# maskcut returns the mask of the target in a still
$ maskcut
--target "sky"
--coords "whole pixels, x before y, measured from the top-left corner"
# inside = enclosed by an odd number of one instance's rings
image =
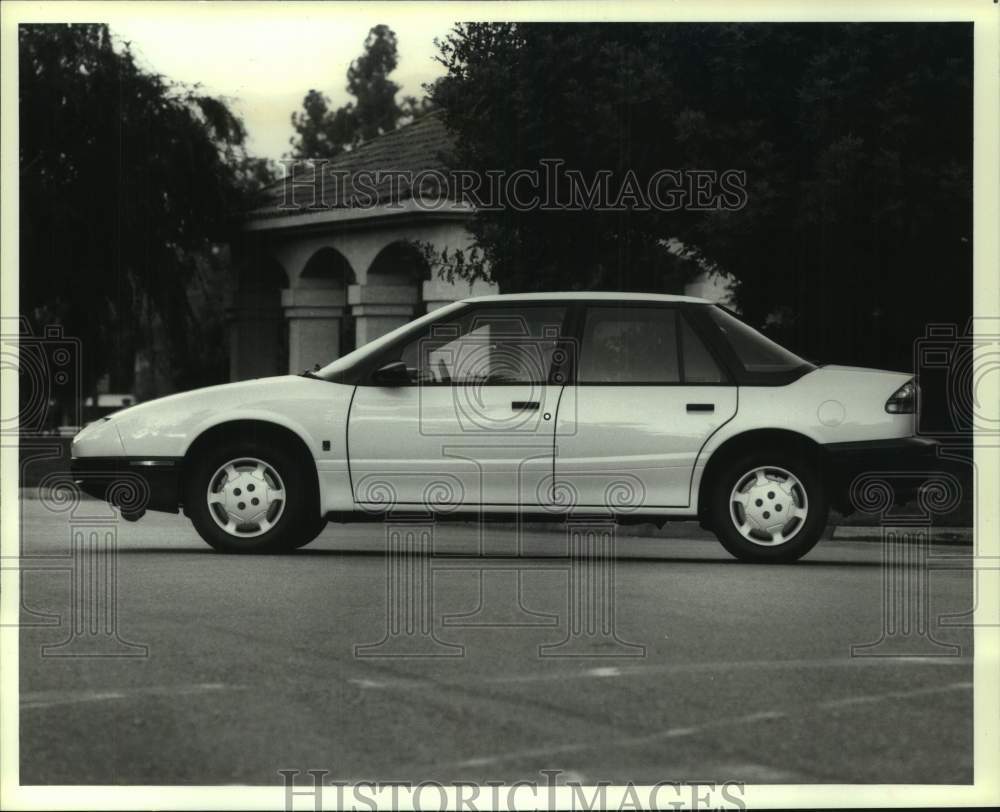
[[[291,112],[300,110],[304,95],[313,87],[329,96],[333,110],[352,98],[346,91],[346,71],[351,61],[360,55],[369,29],[380,22],[389,25],[398,35],[399,65],[390,77],[401,87],[397,100],[405,95],[424,96],[421,85],[442,75],[445,69],[433,59],[437,52],[432,40],[446,35],[451,25],[438,15],[422,17],[383,14],[333,13],[321,7],[314,13],[299,7],[294,15],[252,20],[234,14],[121,16],[109,21],[113,35],[130,42],[140,64],[173,80],[201,85],[208,94],[228,97],[234,110],[242,117],[248,132],[248,151],[255,156],[279,159],[288,151],[293,131],[290,121]]]

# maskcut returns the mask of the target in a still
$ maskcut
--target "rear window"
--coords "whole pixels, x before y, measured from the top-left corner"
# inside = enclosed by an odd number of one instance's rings
[[[811,366],[809,362],[781,346],[718,306],[707,307],[712,322],[721,333],[736,355],[739,362],[748,373],[772,373],[787,372],[807,366]]]
[[[586,312],[576,381],[581,385],[615,383],[632,385],[713,384],[725,382],[726,377],[702,341],[679,310],[673,307],[589,305]]]
[[[677,348],[676,311],[672,308],[605,306],[590,306],[587,310],[580,353],[578,384],[620,383],[625,384],[660,384],[681,382]]]

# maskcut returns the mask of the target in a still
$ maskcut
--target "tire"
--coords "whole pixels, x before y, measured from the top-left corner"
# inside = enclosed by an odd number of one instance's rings
[[[829,505],[818,466],[801,455],[783,451],[761,451],[742,455],[726,463],[715,480],[709,504],[711,526],[723,547],[740,561],[759,563],[789,563],[797,560],[810,551],[821,538],[827,522]]]
[[[217,551],[231,553],[270,553],[287,551],[311,542],[321,530],[316,484],[310,471],[304,470],[301,460],[280,445],[268,442],[227,441],[209,449],[195,460],[185,488],[185,512],[202,538]]]

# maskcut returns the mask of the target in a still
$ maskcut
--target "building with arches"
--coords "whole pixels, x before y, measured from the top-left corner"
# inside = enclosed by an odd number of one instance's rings
[[[483,282],[447,281],[433,276],[419,245],[440,251],[468,250],[475,244],[467,226],[474,214],[473,206],[456,201],[447,191],[448,158],[453,142],[439,115],[432,113],[409,125],[380,136],[329,161],[293,168],[292,175],[264,190],[259,206],[245,215],[231,249],[235,279],[227,306],[230,335],[230,380],[299,372],[328,362],[430,310],[464,297],[499,292],[494,284]],[[694,295],[716,296],[715,283],[706,276],[684,291]]]
[[[474,211],[445,198],[424,206],[409,179],[431,176],[444,169],[451,142],[439,116],[431,114],[406,127],[385,134],[320,166],[296,167],[291,177],[265,190],[261,204],[246,215],[232,247],[235,284],[226,308],[230,329],[230,379],[235,380],[301,371],[326,363],[428,311],[464,297],[497,291],[495,284],[434,279],[418,243],[440,250],[470,249],[473,240],[466,227]],[[360,175],[366,171],[399,172],[399,180],[374,190],[364,187]]]

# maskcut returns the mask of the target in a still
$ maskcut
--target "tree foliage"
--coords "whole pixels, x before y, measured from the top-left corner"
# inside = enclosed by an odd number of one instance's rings
[[[351,64],[347,72],[347,90],[358,100],[354,112],[357,124],[357,135],[360,140],[368,140],[383,132],[394,129],[400,116],[400,108],[394,100],[400,86],[388,78],[398,65],[397,40],[395,33],[386,25],[377,25],[371,29],[365,42],[363,54]]]
[[[356,120],[354,104],[350,103],[334,111],[330,111],[328,98],[318,90],[310,89],[303,101],[303,111],[293,112],[291,117],[292,125],[298,136],[290,140],[293,147],[292,158],[329,158],[334,157],[356,143]]]
[[[115,45],[107,26],[99,24],[29,25],[19,27],[20,187],[20,309],[37,323],[62,322],[66,334],[82,338],[86,388],[107,371],[115,387],[131,387],[135,351],[149,345],[154,322],[167,340],[158,355],[177,385],[194,385],[217,376],[225,360],[220,300],[215,302],[213,324],[195,316],[188,299],[189,284],[215,243],[226,239],[229,217],[244,206],[249,187],[272,172],[268,164],[246,156],[244,127],[225,102],[139,68],[127,44]]]
[[[438,46],[447,73],[431,93],[458,139],[455,166],[482,171],[536,167],[542,158],[558,158],[588,174],[607,168],[619,178],[630,169],[642,180],[661,168],[746,171],[747,202],[739,211],[514,211],[478,214],[473,230],[494,275],[504,291],[560,288],[673,290],[694,268],[719,268],[736,278],[735,299],[747,318],[807,354],[831,360],[910,366],[913,341],[929,322],[965,322],[971,311],[972,27],[962,24],[519,24],[459,24]],[[671,238],[684,247],[685,260],[662,248]]]
[[[291,139],[291,157],[300,159],[331,158],[382,133],[390,131],[427,113],[431,108],[429,100],[406,95],[400,105],[395,98],[401,87],[388,77],[398,66],[398,44],[396,35],[390,27],[381,24],[371,28],[364,44],[364,51],[348,68],[346,89],[356,100],[331,111],[329,97],[312,88],[304,98],[302,111],[293,112],[291,120],[297,135]]]

